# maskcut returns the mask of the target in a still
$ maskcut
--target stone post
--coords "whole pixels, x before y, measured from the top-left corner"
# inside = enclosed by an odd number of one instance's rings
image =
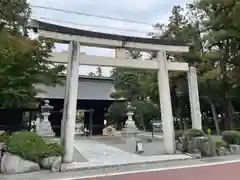
[[[67,73],[66,84],[64,102],[63,117],[61,125],[62,127],[62,131],[61,142],[64,147],[65,151],[65,153],[63,157],[63,162],[66,163],[71,163],[73,160],[74,146],[74,142],[76,114],[78,91],[78,84],[79,68],[80,46],[79,42],[73,41],[69,44],[69,55]]]
[[[164,143],[165,153],[170,154],[174,154],[175,152],[175,146],[174,127],[173,122],[172,109],[170,93],[169,81],[167,65],[166,52],[162,52],[160,51],[158,52],[157,53],[157,60],[159,65],[158,76],[158,80],[159,96],[160,100],[161,116],[163,129],[163,133]]]
[[[202,129],[201,112],[200,108],[199,97],[198,87],[197,78],[196,68],[194,67],[190,67],[188,74],[188,80],[189,92],[190,106],[191,116],[192,124],[192,128],[197,129],[203,130]]]

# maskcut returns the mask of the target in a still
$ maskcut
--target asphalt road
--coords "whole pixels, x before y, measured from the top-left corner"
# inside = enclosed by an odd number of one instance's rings
[[[93,178],[88,178],[84,180],[139,180],[149,180],[147,179],[156,180],[161,180],[159,179],[168,180],[174,180],[178,179],[191,180],[223,180],[239,180],[240,168],[240,163],[228,163],[230,164],[225,164],[208,166],[189,168],[177,169],[165,170],[154,172],[146,172],[130,174],[118,175]]]

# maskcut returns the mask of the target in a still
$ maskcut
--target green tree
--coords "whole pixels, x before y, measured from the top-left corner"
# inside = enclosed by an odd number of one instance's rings
[[[113,103],[109,108],[108,113],[106,117],[108,125],[115,125],[115,126],[117,130],[121,130],[123,128],[126,118],[126,114],[127,112],[126,107],[126,103],[122,101],[119,102],[117,101]]]
[[[210,57],[214,63],[214,67],[219,70],[220,78],[220,86],[221,100],[224,122],[225,129],[233,129],[233,119],[234,108],[232,102],[235,96],[234,91],[233,91],[239,84],[239,76],[237,72],[239,72],[239,53],[240,27],[238,23],[235,23],[235,17],[237,12],[233,13],[237,2],[237,0],[229,0],[231,1],[223,0],[219,1],[209,0],[201,0],[198,4],[199,9],[201,9],[205,14],[205,18],[202,24],[205,31],[203,32],[206,45],[207,52],[205,56],[208,58]],[[240,14],[240,12],[237,13]]]
[[[133,106],[136,108],[134,118],[135,122],[138,127],[144,129],[144,130],[149,129],[150,123],[150,119],[151,121],[154,117],[159,116],[160,111],[157,105],[150,101],[145,100],[147,96],[146,90],[147,82],[147,77],[149,76],[149,72],[145,70],[134,69],[126,68],[115,68],[112,72],[112,77],[116,78],[115,79],[115,90],[117,91],[112,94],[112,97],[117,98],[125,98],[127,102],[128,101],[131,101]],[[110,114],[118,114],[120,115],[115,115],[115,117],[123,118],[119,121],[123,121],[125,119],[119,114],[122,114],[126,119],[126,111],[125,109],[122,113],[123,108],[113,108],[114,107],[110,108]],[[135,59],[139,59],[139,61],[141,61],[143,57],[141,52],[133,51],[129,51],[127,55],[128,55],[128,58]],[[126,102],[124,105],[126,109]],[[157,111],[158,113],[155,112]],[[120,110],[121,109],[121,113]]]
[[[199,30],[199,24],[197,20],[194,21],[192,20],[193,12],[187,16],[187,13],[185,13],[184,9],[179,6],[174,6],[172,10],[172,14],[170,15],[168,24],[160,26],[160,32],[152,36],[154,38],[163,38],[173,40],[183,40],[187,42],[190,47],[190,51],[186,53],[172,54],[168,53],[168,60],[175,62],[188,62],[190,66],[197,66],[201,61],[201,57],[202,47],[201,38]],[[176,72],[170,72],[169,74],[172,104],[173,110],[173,115],[178,119],[183,120],[179,122],[181,127],[189,128],[186,120],[190,118],[190,114],[188,92],[188,84],[186,76],[186,73]],[[156,73],[151,73],[153,74],[149,76],[148,81],[149,85],[147,87],[150,89],[146,90],[151,98],[154,102],[159,103],[157,77]],[[155,25],[159,27],[159,24]],[[181,125],[183,122],[184,126]]]
[[[219,89],[219,71],[214,66],[214,62],[212,59],[208,58],[205,56],[207,52],[204,48],[204,40],[202,37],[203,25],[204,19],[206,16],[204,12],[199,8],[198,3],[199,2],[195,2],[191,4],[188,4],[187,7],[189,20],[193,27],[194,27],[192,33],[198,35],[193,39],[192,44],[193,46],[194,44],[194,48],[199,56],[199,60],[197,64],[195,62],[195,66],[197,66],[198,72],[198,80],[200,92],[200,101],[202,105],[201,110],[203,114],[208,114],[209,108],[210,107],[214,121],[216,129],[217,134],[220,134],[220,130],[219,123],[217,117],[216,106],[218,105],[220,96]],[[205,121],[205,126],[209,126],[209,123],[207,122],[210,118],[209,116],[205,116],[204,115],[202,119]],[[208,119],[204,118],[205,117]]]
[[[36,84],[42,84],[53,85],[60,82],[57,76],[64,70],[64,66],[58,66],[48,61],[53,46],[53,42],[47,39],[32,40],[28,36],[28,32],[27,25],[29,21],[30,9],[26,0],[18,1],[20,0],[2,0],[0,4],[0,72],[1,81],[0,82],[0,107],[18,107],[23,106],[34,100],[36,95],[40,90],[36,88]]]

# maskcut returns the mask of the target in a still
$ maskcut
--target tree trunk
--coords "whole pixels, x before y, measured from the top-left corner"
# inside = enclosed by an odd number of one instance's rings
[[[179,122],[180,130],[184,130],[183,123],[182,122],[182,118],[177,119],[179,120]]]
[[[221,131],[220,133],[220,128],[217,117],[215,106],[212,102],[210,102],[212,113],[215,125],[216,129],[217,135],[220,135]]]
[[[184,130],[187,130],[188,128],[188,123],[186,118],[183,118]]]
[[[175,115],[176,113],[176,118],[179,120],[180,130],[185,130],[185,129],[184,126],[185,128],[184,123],[184,118],[181,117],[181,113],[182,111],[181,110],[182,106],[181,108],[180,97],[178,100],[176,111]]]
[[[146,128],[144,119],[142,113],[140,113],[141,121],[143,130],[144,130],[145,133],[146,129]]]
[[[233,109],[232,105],[231,100],[225,100],[224,105],[224,113],[225,117],[224,118],[224,124],[225,130],[232,130],[233,121],[232,117],[233,119]]]

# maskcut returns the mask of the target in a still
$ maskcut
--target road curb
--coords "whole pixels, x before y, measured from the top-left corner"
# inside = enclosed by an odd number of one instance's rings
[[[201,157],[202,159],[201,154],[197,154],[185,153],[185,155],[192,157],[194,159],[201,159]]]
[[[184,154],[190,157],[176,159],[162,160],[153,161],[139,162],[127,163],[123,163],[111,165],[104,164],[96,165],[89,165],[84,166],[78,165],[82,163],[75,163],[77,162],[66,164],[61,164],[60,172],[67,172],[76,171],[93,170],[99,169],[112,168],[118,168],[124,166],[141,165],[157,164],[158,163],[172,162],[176,161],[176,162],[180,161],[184,161],[191,160],[195,159],[195,158],[186,154]],[[79,167],[80,166],[82,167]]]

